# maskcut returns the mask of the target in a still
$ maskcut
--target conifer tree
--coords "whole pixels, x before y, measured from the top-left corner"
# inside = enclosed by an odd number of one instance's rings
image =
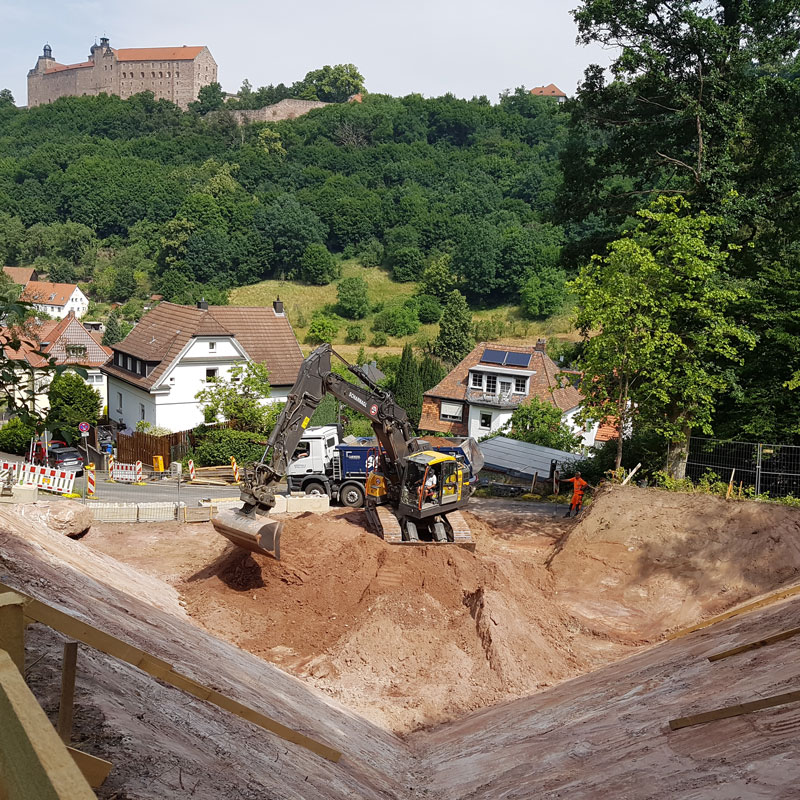
[[[399,367],[395,377],[394,390],[395,400],[407,413],[412,425],[417,428],[421,416],[423,388],[417,363],[410,345],[406,344],[403,350]]]
[[[118,313],[113,310],[107,319],[105,331],[102,340],[103,345],[108,346],[115,344],[122,340],[124,336]]]
[[[465,357],[474,345],[474,340],[472,330],[472,317],[465,297],[459,291],[453,290],[448,297],[440,324],[438,336],[434,343],[434,354],[447,364],[455,365]]]
[[[426,392],[437,384],[446,376],[447,370],[439,360],[428,354],[426,354],[421,361],[419,365],[419,371],[423,392]]]

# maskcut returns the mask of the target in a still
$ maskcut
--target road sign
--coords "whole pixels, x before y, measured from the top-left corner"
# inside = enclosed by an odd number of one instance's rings
[[[82,431],[81,433],[81,437],[84,438],[88,438],[89,436],[89,432],[87,431]]]
[[[81,422],[78,427],[80,432],[83,433],[88,433],[90,427],[89,423],[85,422]]]

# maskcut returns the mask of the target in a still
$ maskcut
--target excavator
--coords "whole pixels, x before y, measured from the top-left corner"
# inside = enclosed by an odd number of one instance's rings
[[[367,478],[365,512],[369,529],[389,543],[408,545],[433,544],[454,544],[473,550],[475,546],[467,522],[459,510],[467,504],[475,485],[472,478],[483,466],[483,458],[474,439],[468,439],[460,445],[467,461],[425,448],[415,436],[405,410],[397,404],[390,392],[374,383],[362,369],[349,363],[332,349],[331,344],[322,344],[305,359],[285,405],[268,440],[262,459],[245,468],[240,486],[241,508],[220,512],[212,521],[215,530],[240,548],[279,559],[282,522],[267,519],[275,504],[275,486],[282,479],[314,411],[328,393],[347,407],[369,418],[377,440],[378,466]],[[331,369],[331,355],[336,356],[359,382],[354,384]]]

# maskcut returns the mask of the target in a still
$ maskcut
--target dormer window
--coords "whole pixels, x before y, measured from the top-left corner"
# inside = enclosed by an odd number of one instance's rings
[[[495,394],[497,389],[497,380],[496,376],[492,375],[486,375],[486,393],[491,394]]]
[[[472,373],[471,378],[471,385],[473,389],[483,389],[483,375],[480,373]]]
[[[527,394],[527,379],[522,377],[518,377],[514,379],[514,392],[520,394]]]

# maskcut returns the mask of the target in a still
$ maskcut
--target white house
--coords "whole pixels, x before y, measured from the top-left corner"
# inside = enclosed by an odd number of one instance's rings
[[[22,301],[31,303],[36,310],[44,312],[55,318],[64,319],[71,311],[79,319],[88,312],[88,298],[76,284],[55,283],[33,280],[29,280],[25,286],[20,297]]]
[[[210,378],[226,377],[234,365],[249,361],[265,364],[270,372],[271,400],[285,400],[296,379],[303,356],[281,302],[277,301],[270,307],[209,306],[203,301],[195,307],[164,302],[147,312],[124,340],[112,346],[113,357],[102,370],[108,377],[108,415],[133,429],[140,420],[174,431],[189,429],[205,421],[196,396]]]
[[[584,447],[594,444],[597,424],[582,427],[575,420],[583,398],[577,388],[562,375],[558,366],[545,353],[545,340],[540,339],[534,347],[507,346],[484,342],[477,345],[441,382],[424,394],[420,428],[460,436],[471,436],[477,439],[502,430],[510,423],[513,411],[525,402],[535,397],[560,409],[563,421],[581,436]]]
[[[73,312],[68,312],[65,318],[59,321],[28,321],[23,329],[17,331],[20,344],[19,349],[5,348],[5,356],[21,365],[30,376],[30,385],[25,386],[26,393],[34,390],[32,399],[36,411],[43,412],[49,408],[47,393],[53,373],[37,369],[44,366],[52,359],[58,366],[73,365],[82,367],[86,373],[85,382],[99,393],[104,407],[107,403],[106,377],[100,369],[111,357],[111,350],[102,344],[100,333],[87,331]],[[8,342],[8,333],[3,338]],[[22,399],[23,395],[19,394],[18,399]]]

